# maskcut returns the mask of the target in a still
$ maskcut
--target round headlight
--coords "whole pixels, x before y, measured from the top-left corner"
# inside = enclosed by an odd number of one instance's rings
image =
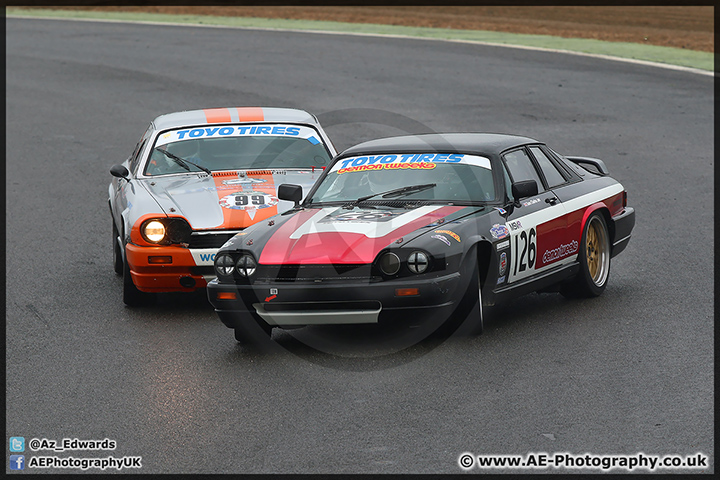
[[[151,242],[157,243],[163,240],[166,234],[165,225],[161,222],[157,220],[152,220],[144,225],[143,229],[144,237]]]
[[[407,264],[410,271],[416,274],[420,274],[425,272],[429,266],[429,262],[428,257],[424,252],[418,251],[413,251],[409,256],[407,260]]]
[[[236,264],[236,270],[241,276],[248,277],[252,276],[256,272],[257,265],[254,259],[251,255],[246,254],[241,257],[238,260]]]
[[[226,276],[231,275],[234,267],[234,262],[231,256],[226,254],[221,254],[216,257],[215,264],[215,269],[218,275]]]
[[[399,257],[395,253],[389,252],[385,252],[381,257],[379,261],[379,267],[382,272],[386,275],[394,275],[399,271],[401,263]]]

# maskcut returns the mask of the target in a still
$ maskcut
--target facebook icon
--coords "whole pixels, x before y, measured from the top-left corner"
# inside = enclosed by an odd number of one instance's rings
[[[25,460],[25,459],[24,455],[11,455],[10,458],[10,465],[9,465],[11,470],[24,470]]]

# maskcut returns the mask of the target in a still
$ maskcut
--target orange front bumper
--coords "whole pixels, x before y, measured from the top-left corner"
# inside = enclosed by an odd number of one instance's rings
[[[133,282],[138,289],[144,292],[191,292],[199,288],[204,288],[208,285],[203,275],[197,273],[193,274],[191,268],[197,266],[188,248],[165,246],[157,246],[149,247],[126,244],[126,255]],[[152,263],[157,261],[167,263]]]

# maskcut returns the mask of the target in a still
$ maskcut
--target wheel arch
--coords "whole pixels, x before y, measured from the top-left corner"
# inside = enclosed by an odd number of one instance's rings
[[[604,218],[608,231],[609,241],[612,246],[615,238],[615,227],[609,208],[603,202],[598,202],[586,208],[582,221],[580,232],[581,237],[588,220],[591,215],[596,212],[600,213]]]
[[[492,287],[492,282],[489,282],[489,277],[493,267],[497,270],[497,260],[493,255],[494,248],[492,242],[482,235],[474,235],[467,240],[471,245],[467,251],[466,256],[470,256],[474,254],[476,258],[469,259],[476,264],[479,272],[480,286],[483,292],[483,297],[486,298],[486,292],[490,295],[491,289],[484,288],[489,285]]]

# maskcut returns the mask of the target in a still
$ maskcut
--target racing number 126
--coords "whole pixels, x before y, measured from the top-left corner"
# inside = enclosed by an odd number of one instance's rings
[[[534,267],[536,258],[536,231],[532,227],[529,231],[525,230],[514,237],[515,245],[515,258],[513,270],[513,275],[517,275],[518,271],[522,272],[527,269],[531,269]],[[522,246],[518,245],[522,242]],[[523,251],[519,251],[521,247]]]

